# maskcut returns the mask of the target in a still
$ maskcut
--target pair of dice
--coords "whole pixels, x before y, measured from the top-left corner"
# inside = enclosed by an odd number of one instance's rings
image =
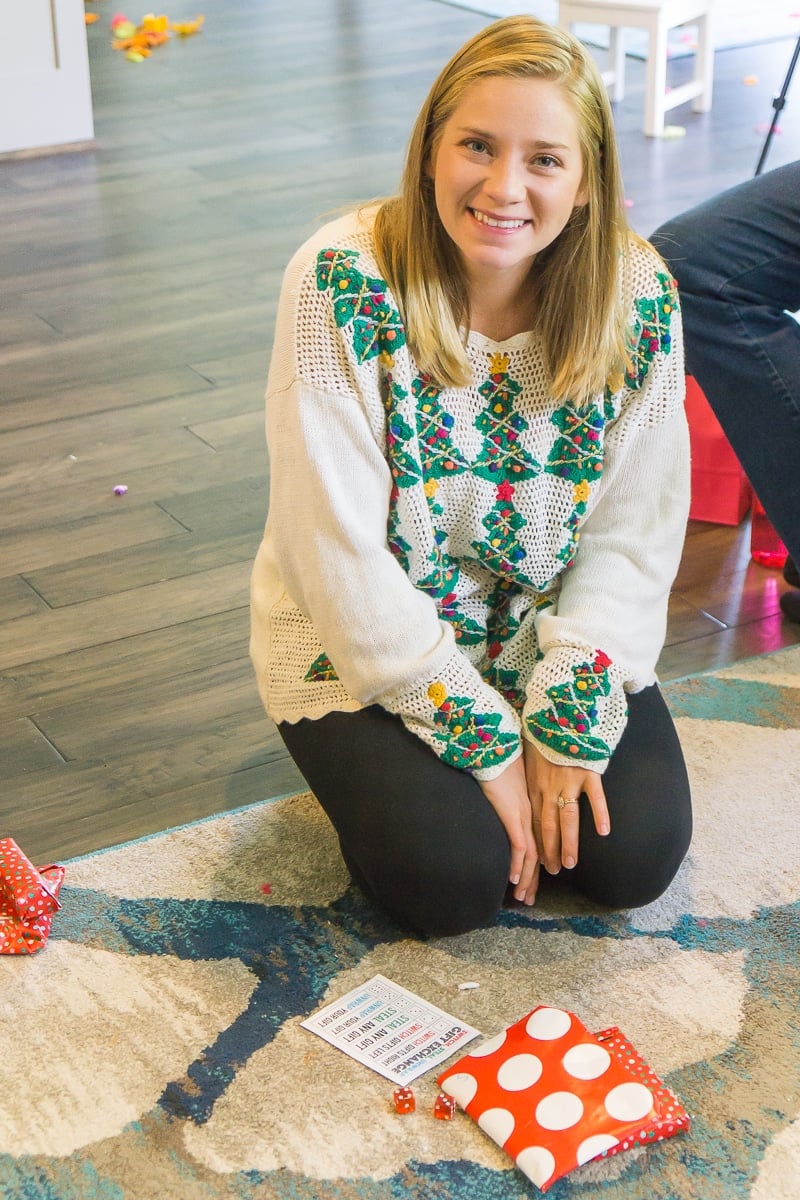
[[[414,1113],[416,1107],[415,1094],[410,1086],[399,1086],[394,1089],[393,1100],[395,1111],[400,1114]],[[438,1093],[433,1108],[434,1117],[441,1120],[451,1120],[455,1111],[455,1102],[454,1098],[444,1093]]]

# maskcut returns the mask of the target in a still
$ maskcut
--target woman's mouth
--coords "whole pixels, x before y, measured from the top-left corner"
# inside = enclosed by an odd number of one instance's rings
[[[530,222],[524,219],[504,219],[493,217],[477,209],[471,208],[469,210],[473,217],[480,223],[488,227],[504,230],[513,230],[522,228]]]

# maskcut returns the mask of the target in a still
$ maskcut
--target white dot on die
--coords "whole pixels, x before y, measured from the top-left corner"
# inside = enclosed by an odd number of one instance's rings
[[[577,1079],[586,1080],[596,1079],[607,1071],[611,1062],[611,1057],[604,1047],[596,1044],[581,1044],[570,1049],[563,1057],[563,1065],[568,1074]]]
[[[454,1098],[461,1107],[465,1108],[477,1093],[478,1085],[476,1078],[471,1074],[464,1072],[458,1072],[445,1079],[442,1084],[442,1090]]]
[[[539,1187],[545,1184],[552,1176],[556,1166],[555,1159],[551,1152],[544,1147],[532,1146],[521,1151],[515,1161],[519,1168]]]
[[[500,1067],[497,1074],[497,1081],[500,1087],[508,1091],[520,1091],[530,1087],[538,1081],[542,1074],[543,1067],[539,1058],[532,1054],[519,1054],[508,1059]]]
[[[653,1105],[653,1095],[643,1084],[632,1082],[620,1085],[611,1090],[605,1098],[605,1108],[612,1117],[619,1120],[640,1120],[651,1112]]]
[[[492,1053],[498,1049],[504,1044],[507,1035],[505,1030],[477,1047],[477,1048],[471,1051],[469,1057],[473,1058],[486,1056]]]
[[[618,1144],[618,1139],[610,1134],[598,1134],[585,1139],[578,1148],[577,1155],[578,1165],[582,1165],[590,1161]]]
[[[515,1121],[512,1112],[502,1108],[493,1108],[485,1111],[478,1119],[478,1126],[499,1145],[503,1146],[514,1130]]]
[[[527,1022],[526,1029],[529,1036],[538,1040],[555,1040],[565,1035],[571,1027],[571,1016],[561,1009],[541,1008],[532,1013]]]
[[[580,1121],[584,1110],[584,1106],[579,1097],[569,1092],[560,1091],[552,1093],[540,1101],[535,1110],[535,1116],[538,1123],[544,1128],[555,1131],[573,1127]]]

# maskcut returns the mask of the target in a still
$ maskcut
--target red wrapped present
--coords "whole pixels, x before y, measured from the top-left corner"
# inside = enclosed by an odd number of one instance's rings
[[[749,510],[752,498],[752,488],[721,426],[696,380],[691,376],[687,376],[685,406],[689,428],[691,451],[691,494],[690,519],[728,525],[738,525]]]
[[[58,898],[65,872],[64,867],[52,865],[37,869],[32,865],[12,838],[0,839],[0,954],[33,954],[44,946],[49,935],[54,913],[61,907]]]
[[[592,1160],[668,1138],[689,1127],[689,1117],[677,1099],[644,1062],[617,1027],[593,1035],[573,1013],[541,1005],[494,1038],[475,1049],[439,1076],[438,1082],[496,1143],[502,1147],[530,1180],[544,1192],[560,1177]]]

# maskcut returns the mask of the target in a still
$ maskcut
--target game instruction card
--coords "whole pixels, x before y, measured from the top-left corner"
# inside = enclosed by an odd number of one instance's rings
[[[397,1084],[405,1084],[449,1058],[459,1048],[479,1036],[480,1032],[453,1017],[382,975],[377,976],[301,1022],[303,1027],[315,1033],[357,1061]]]

